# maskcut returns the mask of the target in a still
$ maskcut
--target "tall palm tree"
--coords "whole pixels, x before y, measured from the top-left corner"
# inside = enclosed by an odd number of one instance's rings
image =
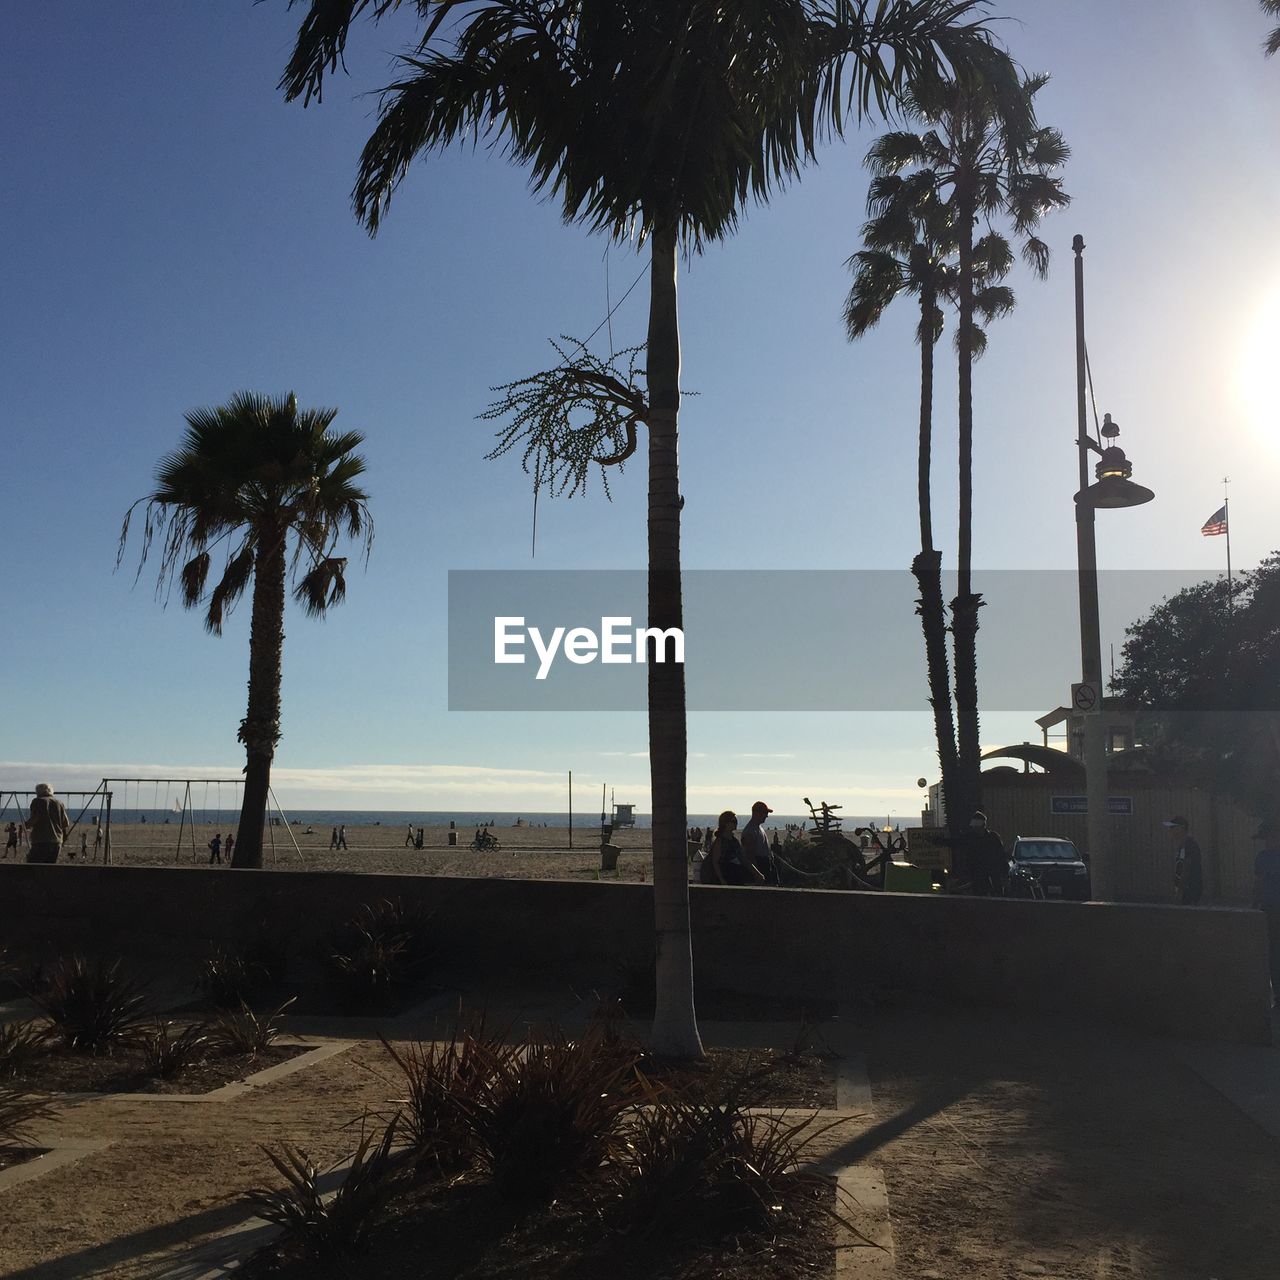
[[[243,391],[223,406],[198,409],[186,414],[187,430],[182,445],[159,462],[153,491],[131,507],[122,527],[117,565],[123,555],[132,515],[138,505],[146,504],[139,575],[157,536],[162,539],[158,589],[177,578],[184,607],[204,606],[206,629],[220,635],[225,615],[253,581],[248,706],[237,736],[246,750],[245,785],[232,866],[260,867],[272,761],[279,739],[286,578],[292,560],[295,600],[313,617],[344,599],[346,559],[333,554],[342,535],[363,540],[366,558],[374,535],[365,492],[355,484],[366,465],[356,451],[364,440],[358,432],[330,433],[336,409],[299,410],[294,394],[281,399]],[[217,583],[205,596],[215,549],[225,549],[226,559]]]
[[[879,323],[891,303],[904,294],[917,298],[920,314],[915,335],[921,350],[921,365],[917,491],[921,547],[911,566],[920,591],[918,607],[925,644],[929,694],[933,715],[944,799],[953,827],[957,806],[945,798],[957,796],[958,757],[946,641],[946,621],[941,571],[942,557],[934,542],[931,505],[932,414],[935,346],[945,324],[941,302],[955,303],[958,285],[955,261],[956,237],[950,210],[941,203],[930,175],[877,172],[866,200],[871,217],[861,230],[865,248],[847,261],[855,277],[846,301],[845,322],[849,340],[855,341]],[[1013,292],[1000,283],[1012,265],[1012,254],[1005,239],[992,232],[975,246],[976,274],[975,310],[985,323],[1013,309]],[[978,329],[974,337],[985,345],[985,330]]]
[[[565,218],[621,239],[648,240],[651,258],[647,364],[649,626],[682,627],[678,437],[680,357],[676,257],[731,234],[748,199],[766,200],[775,187],[796,175],[822,138],[841,131],[846,116],[888,108],[915,79],[938,76],[946,66],[973,80],[1017,78],[979,20],[984,6],[969,0],[630,0],[408,0],[425,23],[413,51],[399,59],[405,74],[384,91],[379,122],[363,151],[352,198],[357,217],[375,233],[397,184],[417,157],[461,140],[482,138],[531,170],[533,187],[558,196]],[[694,1008],[686,851],[686,726],[684,674],[680,665],[647,663],[657,972],[654,1046],[661,1053],[693,1057],[702,1053]],[[281,85],[289,99],[317,97],[325,74],[340,63],[351,22],[364,11],[376,19],[401,6],[400,0],[303,0],[308,10]]]
[[[897,131],[884,135],[871,147],[870,164],[884,174],[915,172],[935,186],[954,221],[957,251],[959,430],[959,485],[957,593],[951,604],[959,770],[951,820],[981,802],[976,642],[981,597],[972,590],[973,413],[972,368],[983,342],[975,318],[975,299],[982,269],[975,228],[979,221],[1008,220],[1020,244],[1024,260],[1039,278],[1047,274],[1050,250],[1034,233],[1045,213],[1069,203],[1057,173],[1070,153],[1059,131],[1035,123],[1034,99],[1049,77],[1025,76],[1013,87],[991,81],[981,85],[955,80],[916,85],[903,98],[907,115],[926,127],[921,132]]]

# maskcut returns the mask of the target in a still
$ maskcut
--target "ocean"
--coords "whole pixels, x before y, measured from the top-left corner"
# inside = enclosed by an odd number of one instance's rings
[[[402,828],[408,824],[425,827],[447,827],[452,821],[460,831],[486,825],[499,829],[514,827],[518,818],[527,825],[568,827],[568,812],[444,811],[399,810],[287,809],[283,812],[292,825],[321,827],[345,824],[352,827],[379,825]],[[179,823],[181,810],[112,808],[112,824],[149,823]],[[200,825],[232,825],[238,818],[239,810],[204,808],[197,805],[186,817]],[[887,815],[845,817],[842,813],[844,829],[862,826],[884,827]],[[782,827],[788,824],[811,825],[808,814],[770,814],[767,826]],[[572,819],[575,829],[599,828],[601,814],[575,812]],[[689,819],[689,826],[714,826],[719,814],[692,814]],[[917,825],[919,814],[902,815],[889,815],[889,825]],[[649,829],[650,815],[636,814],[636,829]],[[86,823],[99,810],[96,802],[83,818]],[[739,812],[740,826],[745,824],[750,812]]]

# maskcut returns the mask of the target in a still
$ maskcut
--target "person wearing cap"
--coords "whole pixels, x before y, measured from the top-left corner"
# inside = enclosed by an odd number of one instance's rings
[[[1003,894],[1008,870],[1008,854],[999,835],[988,827],[986,814],[978,809],[972,815],[966,830],[959,837],[943,839],[942,843],[954,849],[957,855],[958,870],[969,873],[972,894],[980,896],[999,896]]]
[[[1164,822],[1163,826],[1171,831],[1176,844],[1174,875],[1175,895],[1181,905],[1197,905],[1201,900],[1203,889],[1202,851],[1198,843],[1190,833],[1188,821],[1184,817],[1176,816]]]
[[[773,810],[762,801],[757,801],[752,807],[750,819],[742,830],[741,840],[746,856],[760,877],[759,883],[778,885],[777,869],[767,840],[762,829],[763,822]]]
[[[1255,879],[1252,905],[1264,912],[1267,921],[1269,968],[1274,1004],[1280,999],[1280,825],[1271,820],[1262,820],[1252,838],[1262,843],[1255,859]]]
[[[30,841],[26,859],[28,863],[56,864],[62,844],[69,832],[71,825],[65,808],[61,801],[55,798],[52,787],[46,783],[39,783],[36,788],[36,795],[30,806],[29,816],[24,825],[30,833]]]

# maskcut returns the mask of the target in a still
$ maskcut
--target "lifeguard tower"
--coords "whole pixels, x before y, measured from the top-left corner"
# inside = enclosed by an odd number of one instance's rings
[[[625,827],[635,828],[634,804],[622,804],[614,802],[613,807],[613,825],[614,829]]]

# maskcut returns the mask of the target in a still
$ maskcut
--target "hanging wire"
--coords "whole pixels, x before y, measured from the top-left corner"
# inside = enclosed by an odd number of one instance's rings
[[[1093,415],[1097,441],[1100,446],[1102,441],[1100,430],[1090,362],[1087,343],[1085,343],[1085,363],[1086,375]]]
[[[606,243],[605,254],[606,318],[608,329],[608,338],[611,361],[614,356],[614,347],[612,329],[612,309],[610,297],[610,281],[609,252],[610,246]]]
[[[627,298],[649,269],[647,263],[641,270],[617,303],[611,307],[605,317],[587,337],[582,343],[583,347],[587,346],[595,335],[603,328],[610,324],[612,316],[623,304]]]

